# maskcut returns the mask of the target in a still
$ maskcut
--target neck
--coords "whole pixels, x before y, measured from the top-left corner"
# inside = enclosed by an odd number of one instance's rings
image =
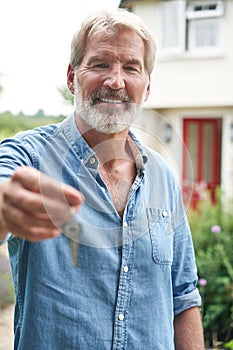
[[[79,117],[76,112],[76,123],[79,130],[82,136],[88,144],[95,152],[97,156],[101,166],[107,167],[111,167],[116,166],[123,161],[128,160],[132,160],[132,155],[129,147],[127,141],[128,134],[129,128],[119,133],[111,134],[104,134],[99,132],[94,129],[90,129],[90,126],[86,124],[86,122]]]

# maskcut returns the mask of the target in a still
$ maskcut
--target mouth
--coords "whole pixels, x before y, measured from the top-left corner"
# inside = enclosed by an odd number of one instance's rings
[[[126,102],[128,101],[122,101],[122,100],[107,98],[103,97],[101,98],[100,98],[95,99],[99,102],[114,104],[121,104]]]
[[[93,105],[96,104],[104,103],[105,104],[112,104],[116,105],[129,103],[130,102],[130,98],[123,93],[118,91],[112,91],[106,90],[108,91],[96,91],[92,96],[92,101]]]

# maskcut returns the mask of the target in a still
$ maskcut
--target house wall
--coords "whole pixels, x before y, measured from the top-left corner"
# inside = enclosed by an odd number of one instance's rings
[[[153,74],[151,95],[149,100],[147,106],[153,105],[155,108],[215,106],[232,106],[233,102],[232,86],[233,76],[233,71],[232,67],[233,61],[233,42],[232,38],[233,28],[233,1],[225,0],[225,19],[223,29],[223,51],[215,55],[195,56],[191,56],[187,54],[159,58],[159,47],[158,50],[158,59]],[[155,41],[158,35],[157,21],[159,1],[140,1],[133,6],[133,12],[141,16],[154,35]]]
[[[141,116],[131,129],[141,142],[145,145],[151,148],[157,152],[165,158],[176,177],[179,182],[182,179],[181,174],[182,165],[176,155],[179,151],[181,146],[179,145],[182,143],[182,139],[179,135],[178,142],[176,141],[174,136],[171,145],[167,144],[165,140],[165,126],[170,120],[157,111],[150,109],[144,109]]]
[[[182,161],[184,145],[182,136],[183,132],[183,118],[222,118],[222,141],[221,164],[218,165],[221,167],[221,184],[222,188],[228,195],[233,196],[233,141],[231,141],[230,128],[230,124],[233,123],[233,107],[228,108],[192,108],[172,109],[150,110],[144,109],[141,118],[141,125],[140,125],[133,129],[134,132],[140,140],[142,142],[158,152],[165,157],[181,184],[182,176]],[[165,127],[168,122],[172,125],[172,140],[167,144],[165,140]],[[191,161],[189,166],[192,167]]]

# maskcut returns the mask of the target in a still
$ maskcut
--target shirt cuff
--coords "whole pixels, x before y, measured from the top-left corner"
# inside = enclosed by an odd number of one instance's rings
[[[183,311],[192,307],[200,307],[201,305],[201,297],[199,292],[197,288],[191,292],[187,294],[182,295],[175,297],[174,298],[174,314],[175,316]]]

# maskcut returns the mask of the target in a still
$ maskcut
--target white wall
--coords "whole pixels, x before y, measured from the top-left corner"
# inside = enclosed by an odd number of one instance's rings
[[[174,118],[174,114],[164,113],[164,111],[157,111],[144,109],[140,118],[139,118],[137,123],[131,128],[134,133],[143,144],[153,149],[165,158],[174,174],[179,182],[181,183],[182,177],[182,157],[179,156],[182,155],[183,143],[182,137],[180,133],[181,128],[180,125],[180,118]],[[172,142],[167,143],[165,139],[165,128],[168,123],[172,124]]]

